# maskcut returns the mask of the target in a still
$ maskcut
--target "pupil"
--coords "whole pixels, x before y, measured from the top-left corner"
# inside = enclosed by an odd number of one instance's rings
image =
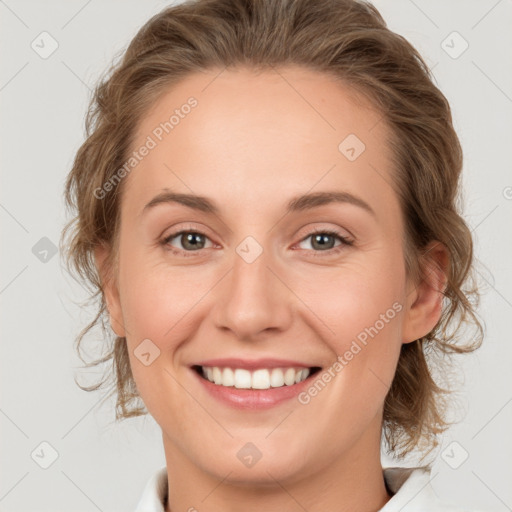
[[[201,237],[201,235],[197,233],[190,233],[185,236],[186,241],[187,242],[182,245],[187,248],[187,244],[191,244],[190,247],[194,249],[201,248],[201,243],[196,243],[197,241],[196,237]]]
[[[329,244],[324,240],[327,238],[332,238],[331,235],[323,234],[318,234],[320,235],[315,235],[314,240],[314,241],[319,243],[320,244],[320,248],[324,248],[325,249],[327,244],[328,246]],[[328,248],[330,248],[330,247],[326,247]]]

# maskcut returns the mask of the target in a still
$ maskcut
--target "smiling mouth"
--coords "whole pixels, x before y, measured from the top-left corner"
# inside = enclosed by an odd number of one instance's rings
[[[251,371],[247,369],[215,366],[211,367],[195,365],[191,368],[204,379],[214,384],[219,386],[240,389],[266,390],[267,389],[285,387],[300,383],[316,374],[322,368],[318,367],[312,367],[308,368],[300,367],[273,368],[269,369],[263,368]]]

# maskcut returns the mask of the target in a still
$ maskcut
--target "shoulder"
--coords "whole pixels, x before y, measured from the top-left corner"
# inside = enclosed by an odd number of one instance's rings
[[[147,482],[134,512],[165,512],[165,504],[168,492],[168,485],[167,468],[165,466],[160,468],[155,472],[151,476]]]
[[[379,512],[429,512],[434,510],[437,512],[479,512],[481,511],[464,509],[448,503],[442,502],[434,490],[431,484],[431,470],[429,466],[408,468],[394,467],[384,468],[384,478],[388,488],[393,494],[392,498],[386,504]]]
[[[384,468],[383,473],[386,484],[393,496],[379,512],[430,512],[434,511],[439,512],[482,512],[475,510],[464,509],[441,501],[431,485],[431,469],[425,466],[412,468],[394,467]],[[165,502],[168,490],[167,470],[165,466],[156,471],[150,478],[145,487],[141,497],[134,512],[165,512]]]

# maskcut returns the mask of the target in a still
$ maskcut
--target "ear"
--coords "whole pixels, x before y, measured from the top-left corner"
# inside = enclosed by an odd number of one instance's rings
[[[98,245],[94,251],[96,267],[100,276],[103,292],[107,307],[111,327],[117,336],[121,337],[125,337],[125,331],[118,289],[111,269],[107,263],[111,248],[105,245]]]
[[[421,257],[421,277],[419,283],[413,283],[409,281],[406,300],[406,310],[404,316],[402,334],[402,343],[408,343],[416,340],[430,333],[441,317],[443,294],[446,288],[449,262],[449,253],[445,245],[438,241],[432,241],[425,249]]]

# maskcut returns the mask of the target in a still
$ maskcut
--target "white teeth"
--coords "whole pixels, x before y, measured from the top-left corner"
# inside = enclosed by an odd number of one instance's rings
[[[284,374],[284,383],[287,385],[293,385],[295,382],[295,377],[296,373],[294,369],[292,368],[288,368]]]
[[[280,387],[284,385],[284,378],[283,371],[280,369],[273,369],[270,375],[270,385],[273,387]]]
[[[250,371],[243,369],[236,369],[234,372],[234,387],[241,389],[247,389],[251,388],[251,375]],[[222,385],[224,383],[220,383]]]
[[[222,382],[222,373],[219,367],[213,367],[213,380],[215,384],[221,384]]]
[[[214,367],[201,367],[203,376],[208,380],[214,384],[228,387],[234,387],[238,389],[265,389],[281,387],[285,385],[289,386],[303,381],[310,375],[310,370],[306,368],[285,368],[259,369],[252,372],[246,369],[238,369]]]
[[[222,381],[223,385],[228,386],[234,386],[235,382],[234,377],[234,373],[232,369],[230,368],[224,368],[222,375]]]
[[[260,369],[253,372],[252,377],[252,388],[257,389],[270,389],[270,375],[268,370],[264,369]]]

